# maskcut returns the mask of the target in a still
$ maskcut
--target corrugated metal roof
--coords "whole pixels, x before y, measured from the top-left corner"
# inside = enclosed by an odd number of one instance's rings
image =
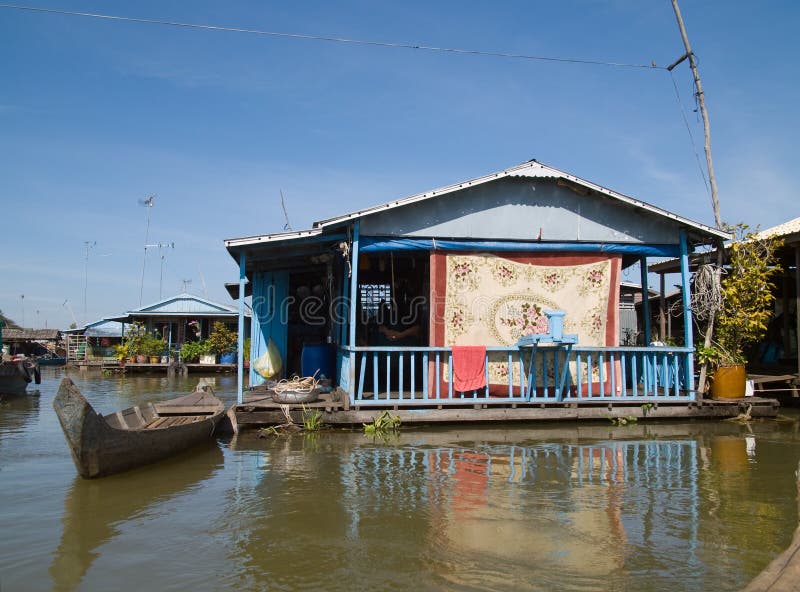
[[[130,315],[139,315],[156,314],[161,315],[175,314],[184,315],[189,314],[208,315],[221,314],[226,315],[239,313],[236,307],[218,303],[187,293],[182,293],[142,307],[129,311]]]
[[[372,214],[411,204],[508,177],[545,178],[562,180],[585,190],[591,190],[634,207],[662,217],[668,218],[708,236],[720,237],[726,240],[732,238],[729,233],[686,218],[639,200],[614,191],[539,162],[532,160],[507,169],[469,180],[410,196],[314,223],[313,229],[256,236],[226,239],[225,244],[227,248],[274,242],[289,241],[318,236],[327,227]]]
[[[791,235],[800,234],[800,217],[788,221],[776,226],[764,230],[757,233],[757,236],[762,238],[771,236],[780,237],[787,237]]]
[[[3,341],[13,342],[11,341],[54,341],[58,339],[61,333],[58,329],[27,329],[7,328],[3,327]]]
[[[106,319],[101,319],[101,320],[88,324],[84,329],[83,334],[88,337],[122,337],[123,323],[117,321]]]
[[[235,247],[263,243],[287,241],[317,236],[322,234],[322,229],[312,229],[310,230],[296,231],[246,237],[227,239],[224,241],[226,247]]]
[[[508,177],[546,178],[562,179],[574,183],[579,186],[602,194],[637,208],[668,218],[706,234],[726,239],[730,238],[730,234],[638,200],[585,180],[533,160],[510,168],[473,179],[411,196],[315,223],[314,228],[322,228],[349,220],[394,208],[404,206],[503,178]]]

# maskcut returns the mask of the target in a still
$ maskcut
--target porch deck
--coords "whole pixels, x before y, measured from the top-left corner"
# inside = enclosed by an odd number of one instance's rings
[[[772,419],[778,415],[779,405],[777,400],[753,396],[738,400],[722,401],[711,400],[689,401],[668,401],[643,398],[630,398],[623,400],[584,399],[566,402],[519,401],[513,402],[500,399],[477,399],[466,397],[430,401],[419,395],[412,400],[399,398],[399,393],[379,393],[377,398],[360,400],[354,405],[345,403],[346,394],[324,393],[315,403],[307,403],[304,407],[323,410],[323,422],[329,425],[357,425],[370,422],[386,409],[400,418],[404,424],[480,422],[605,420],[618,417],[634,417],[647,420],[722,419],[735,417],[751,406],[751,417]],[[236,426],[258,427],[284,423],[285,419],[280,404],[274,402],[268,390],[262,387],[246,391],[243,402],[232,406],[230,413],[235,417]],[[294,420],[301,424],[303,405],[289,405]]]

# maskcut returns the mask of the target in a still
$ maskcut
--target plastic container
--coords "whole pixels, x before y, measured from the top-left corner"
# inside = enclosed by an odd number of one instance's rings
[[[317,380],[324,375],[327,379],[333,377],[333,350],[331,345],[325,344],[304,344],[301,355],[301,372],[303,377],[316,375]]]

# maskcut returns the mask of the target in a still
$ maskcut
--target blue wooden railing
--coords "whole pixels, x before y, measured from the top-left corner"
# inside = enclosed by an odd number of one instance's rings
[[[368,403],[372,405],[406,405],[462,403],[466,400],[501,403],[512,402],[548,402],[663,401],[694,400],[695,395],[689,362],[693,349],[680,347],[541,347],[537,349],[514,347],[487,347],[485,360],[486,386],[476,391],[460,392],[453,388],[453,353],[449,347],[394,347],[384,346],[352,347],[343,346],[340,353],[354,360],[353,382],[348,385],[351,404]],[[489,385],[489,363],[499,364],[507,371],[500,381],[496,375]]]

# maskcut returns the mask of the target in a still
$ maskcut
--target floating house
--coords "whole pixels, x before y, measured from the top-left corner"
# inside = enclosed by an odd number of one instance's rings
[[[100,319],[79,328],[64,330],[66,342],[66,360],[68,364],[86,364],[101,365],[105,362],[116,362],[114,346],[122,342],[124,334],[124,324],[118,321],[106,319]]]
[[[260,358],[272,342],[282,358],[282,376],[322,373],[333,379],[341,398],[329,402],[347,421],[359,419],[352,411],[387,408],[407,411],[406,416],[424,420],[546,417],[548,406],[576,408],[614,402],[695,405],[692,318],[687,289],[682,299],[684,344],[677,346],[620,345],[620,299],[623,271],[637,271],[646,292],[648,261],[677,257],[683,286],[689,286],[689,253],[731,237],[725,233],[533,160],[495,173],[314,223],[310,230],[227,239],[226,248],[239,265],[239,294],[252,294],[251,360]],[[642,344],[651,344],[650,297],[643,294]],[[244,299],[239,298],[240,342],[244,335]],[[251,367],[250,386],[257,389],[264,379]],[[243,389],[241,342],[239,403],[249,400]]]
[[[147,332],[156,334],[167,342],[169,349],[180,346],[186,341],[194,341],[206,338],[211,332],[214,322],[222,322],[232,328],[238,325],[238,311],[236,307],[219,303],[187,293],[182,293],[132,310],[124,314],[108,319],[126,324],[138,323],[145,327]]]
[[[22,354],[28,357],[36,357],[46,355],[57,355],[64,350],[61,346],[62,332],[57,329],[43,329],[13,328],[3,327],[2,341],[7,354],[11,355]]]

